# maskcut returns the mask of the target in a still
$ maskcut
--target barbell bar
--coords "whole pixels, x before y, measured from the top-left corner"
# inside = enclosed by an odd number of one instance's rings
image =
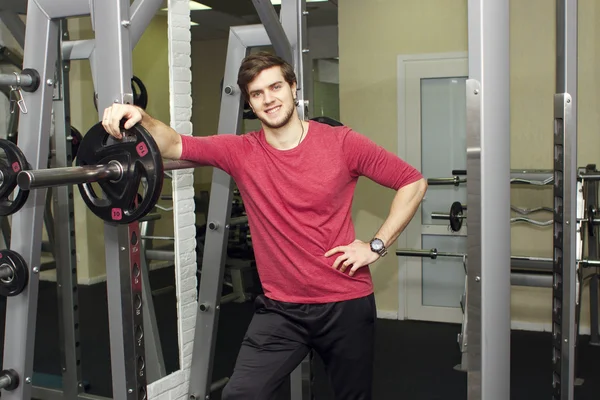
[[[418,257],[436,259],[439,257],[445,257],[464,258],[468,257],[468,254],[447,252],[439,252],[435,247],[429,250],[423,249],[400,249],[396,250],[396,256]],[[521,256],[511,256],[511,261],[527,261],[548,262],[552,263],[554,260],[551,258],[543,257]],[[600,260],[580,259],[578,263],[591,266],[600,266]]]
[[[123,164],[118,161],[110,161],[105,164],[68,167],[46,169],[21,171],[17,176],[17,182],[21,190],[29,190],[47,188],[58,186],[75,185],[105,181],[111,181],[116,182],[122,179],[124,170]],[[163,162],[163,167],[165,171],[192,168],[197,168],[198,164],[189,161],[175,160],[171,160]]]

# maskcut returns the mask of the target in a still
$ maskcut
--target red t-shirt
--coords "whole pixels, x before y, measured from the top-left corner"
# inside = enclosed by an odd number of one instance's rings
[[[306,136],[300,145],[290,150],[278,150],[269,145],[262,130],[241,135],[223,134],[204,137],[182,136],[182,159],[222,169],[234,179],[240,192],[248,218],[258,273],[266,296],[275,300],[297,303],[319,303],[334,302],[367,296],[374,291],[369,266],[362,267],[350,278],[348,269],[343,273],[331,267],[339,254],[327,258],[323,255],[335,246],[351,244],[356,238],[351,212],[354,190],[360,176],[365,176],[382,185],[396,190],[423,177],[419,172],[396,155],[377,145],[368,138],[346,127],[334,127],[310,120]]]

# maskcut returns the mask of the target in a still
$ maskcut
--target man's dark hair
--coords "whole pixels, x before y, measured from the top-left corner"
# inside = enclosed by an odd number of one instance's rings
[[[249,101],[248,84],[254,80],[263,70],[276,66],[280,66],[284,78],[290,86],[297,82],[295,73],[293,67],[283,59],[275,55],[265,51],[262,51],[248,56],[243,60],[239,70],[237,83],[244,97],[244,101]]]

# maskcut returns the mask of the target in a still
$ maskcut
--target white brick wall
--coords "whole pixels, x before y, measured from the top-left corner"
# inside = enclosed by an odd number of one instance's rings
[[[174,229],[176,233],[175,252],[175,265],[178,314],[178,330],[180,370],[148,386],[148,398],[155,400],[180,400],[187,399],[197,306],[196,295],[196,281],[195,224],[194,207],[193,170],[179,170],[173,172]],[[191,45],[189,0],[168,0],[168,17],[170,88],[170,126],[181,134],[192,135],[191,115],[192,111],[191,82]]]

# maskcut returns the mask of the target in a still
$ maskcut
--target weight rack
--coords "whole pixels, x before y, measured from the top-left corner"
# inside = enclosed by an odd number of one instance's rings
[[[463,329],[459,338],[463,354],[462,365],[468,372],[468,399],[508,399],[510,390],[509,370],[510,322],[510,266],[513,259],[510,255],[510,219],[505,210],[509,210],[510,183],[523,182],[523,177],[509,176],[507,140],[493,144],[489,143],[509,131],[506,97],[488,99],[485,121],[481,113],[486,107],[485,92],[497,88],[495,84],[502,82],[507,85],[508,64],[497,60],[495,65],[502,65],[500,70],[495,70],[494,81],[482,83],[472,79],[467,80],[467,179],[461,179],[458,173],[454,178],[441,178],[434,180],[434,184],[467,184],[469,215],[468,243],[467,254],[440,253],[423,250],[399,249],[395,254],[402,256],[435,257],[439,256],[464,257],[466,274]],[[583,181],[600,179],[598,174],[581,174],[577,169],[577,0],[556,0],[556,93],[554,97],[554,168],[550,177],[543,177],[538,184],[553,184],[554,201],[553,208],[553,258],[541,260],[524,257],[518,261],[551,262],[553,301],[552,305],[553,365],[553,399],[572,400],[574,395],[576,326],[578,307],[580,265],[597,266],[600,262],[596,259],[582,260],[582,226],[596,225],[595,214],[586,225],[583,193]],[[496,51],[506,51],[508,44],[497,35],[493,45],[481,39],[492,31],[485,32],[482,27],[497,27],[499,23],[505,24],[506,10],[493,2],[490,4],[469,0],[469,69],[471,77],[485,75],[483,66],[492,64],[481,62],[481,47],[485,48],[487,53],[500,46]],[[485,131],[497,132],[492,122],[505,130],[490,140]],[[595,194],[586,198],[584,202],[596,204]],[[597,278],[592,278],[595,286],[591,296],[597,296]],[[495,112],[493,105],[501,105],[501,112]],[[592,329],[597,331],[597,315],[591,322],[596,324]],[[477,99],[483,88],[484,100]],[[597,251],[592,243],[590,255]],[[486,173],[483,177],[480,170],[486,166]],[[487,18],[492,19],[485,24],[480,23]],[[494,195],[500,200],[494,204]]]

